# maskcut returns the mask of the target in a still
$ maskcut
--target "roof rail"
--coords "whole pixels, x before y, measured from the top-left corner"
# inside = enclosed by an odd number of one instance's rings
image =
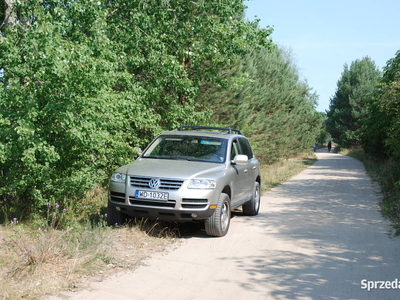
[[[186,129],[193,130],[199,130],[203,129],[212,130],[217,130],[226,131],[230,134],[234,133],[241,134],[240,130],[238,129],[232,129],[229,127],[221,127],[205,126],[187,125],[181,125],[178,130],[178,131],[182,131]]]

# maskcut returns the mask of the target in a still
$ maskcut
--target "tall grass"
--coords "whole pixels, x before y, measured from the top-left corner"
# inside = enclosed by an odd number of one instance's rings
[[[87,272],[91,272],[111,259],[110,246],[105,240],[106,233],[101,231],[78,230],[33,229],[25,225],[19,224],[17,220],[0,230],[3,236],[0,251],[0,283],[1,299],[38,299],[44,294],[63,288],[69,288],[83,275]]]

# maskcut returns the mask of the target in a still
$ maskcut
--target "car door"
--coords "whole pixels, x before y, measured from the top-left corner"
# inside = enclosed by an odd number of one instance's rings
[[[250,145],[249,141],[245,138],[244,137],[238,139],[240,147],[240,152],[248,157],[248,162],[245,169],[247,175],[246,180],[246,185],[244,188],[244,193],[246,197],[251,196],[253,192],[254,183],[256,179],[258,172],[258,161],[255,159],[254,154]]]
[[[241,164],[231,164],[230,169],[231,167],[231,181],[232,197],[231,202],[233,207],[239,206],[245,200],[248,193],[249,176],[248,175],[248,164],[243,165]],[[231,156],[230,158],[232,162],[236,155],[243,154],[240,146],[239,139],[234,139],[231,145]]]

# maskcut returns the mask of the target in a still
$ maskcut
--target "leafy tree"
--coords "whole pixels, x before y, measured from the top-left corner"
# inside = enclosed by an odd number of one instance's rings
[[[381,77],[381,73],[373,61],[370,58],[366,57],[362,59],[354,61],[349,67],[345,64],[343,73],[337,84],[337,89],[335,94],[331,100],[329,109],[327,116],[326,126],[328,131],[336,142],[342,147],[348,147],[360,145],[361,135],[361,130],[364,122],[368,115],[368,102],[371,101],[371,95],[374,90],[376,85]]]
[[[380,184],[382,188],[384,205],[382,205],[383,213],[395,222],[398,226],[400,218],[400,173],[399,169],[400,155],[400,51],[398,51],[394,58],[390,59],[384,69],[383,76],[377,87],[373,96],[373,100],[369,105],[369,117],[366,122],[363,132],[362,140],[364,149],[368,154],[372,154],[374,158],[378,157],[381,168],[379,176]]]
[[[100,183],[113,165],[127,162],[127,158],[134,155],[134,151],[126,141],[134,139],[136,134],[131,130],[131,113],[144,111],[144,105],[140,103],[140,94],[145,93],[140,86],[134,85],[136,93],[125,94],[115,92],[113,88],[120,76],[116,65],[117,54],[107,48],[111,42],[104,33],[106,25],[103,12],[99,6],[82,6],[77,10],[60,7],[54,8],[56,16],[64,16],[55,18],[47,11],[48,7],[26,2],[20,4],[21,17],[34,19],[34,25],[17,24],[6,28],[0,42],[1,64],[5,71],[0,92],[0,109],[2,117],[0,136],[4,157],[1,162],[0,194],[16,203],[19,198],[22,203],[32,204],[37,208],[53,198],[62,200],[69,197],[83,197],[84,192]],[[65,29],[79,14],[84,14],[86,20],[92,20],[91,25],[86,27],[87,32],[70,33]]]
[[[385,154],[397,159],[400,158],[400,72],[400,51],[398,51],[395,57],[389,60],[384,68],[384,73],[382,78],[378,85],[374,96],[374,100],[369,104],[370,115],[366,123],[366,127],[364,131],[363,140],[363,146],[366,151],[372,154],[377,155]]]
[[[98,1],[70,0],[26,0],[15,2],[10,11],[15,20],[0,28],[0,69],[2,73],[0,84],[0,200],[12,206],[39,210],[45,203],[53,198],[60,202],[81,200],[87,191],[106,182],[110,172],[117,165],[125,164],[135,156],[137,147],[141,147],[160,131],[175,128],[182,123],[203,123],[209,116],[208,110],[195,101],[195,96],[205,82],[219,82],[219,70],[227,67],[250,48],[267,47],[269,30],[258,29],[257,22],[247,22],[242,19],[244,7],[240,0],[200,1],[166,0],[162,1],[136,0]]]

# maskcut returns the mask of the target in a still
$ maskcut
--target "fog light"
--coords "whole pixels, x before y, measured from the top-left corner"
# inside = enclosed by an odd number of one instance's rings
[[[116,207],[115,208],[117,211],[121,211],[121,208],[120,207]]]
[[[191,215],[192,218],[197,218],[199,216],[197,214],[193,213]]]

